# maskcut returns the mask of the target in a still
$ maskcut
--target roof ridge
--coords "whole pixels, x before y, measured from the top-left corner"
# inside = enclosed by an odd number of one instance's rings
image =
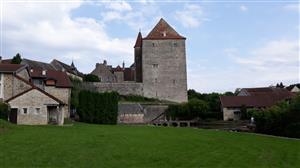
[[[65,104],[64,102],[52,95],[47,92],[46,92],[43,90],[37,87],[25,79],[19,76],[20,75],[15,75],[16,78],[28,84],[33,88],[31,89],[35,89],[43,93],[49,97],[53,99],[59,103],[61,104]],[[16,97],[13,98],[15,98],[21,95],[16,96],[15,94]]]

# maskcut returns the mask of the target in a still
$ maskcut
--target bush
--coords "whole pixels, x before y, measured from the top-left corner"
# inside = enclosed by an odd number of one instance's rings
[[[7,120],[8,120],[9,112],[9,105],[5,103],[0,103],[0,119]]]
[[[100,93],[88,91],[79,91],[79,101],[78,110],[79,120],[83,122],[91,123],[104,124],[116,124],[117,122],[118,110],[118,93],[114,92],[106,93]]]
[[[85,75],[84,76],[83,81],[90,82],[101,82],[98,76],[91,74],[87,74]]]
[[[208,113],[208,105],[205,101],[196,99],[193,99],[188,102],[189,103],[175,104],[169,105],[168,109],[166,111],[166,115],[168,119],[179,120],[189,120],[197,118],[206,118]]]
[[[300,96],[298,96],[293,99],[292,100],[290,104],[287,102],[281,102],[269,108],[259,110],[255,109],[251,110],[251,112],[255,120],[256,126],[256,132],[275,135],[293,137],[300,138]]]

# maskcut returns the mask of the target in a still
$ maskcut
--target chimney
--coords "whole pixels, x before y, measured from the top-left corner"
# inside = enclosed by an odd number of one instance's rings
[[[46,75],[46,70],[42,70],[42,75],[46,76],[44,75]]]
[[[104,65],[107,65],[107,61],[105,59],[103,62]]]
[[[123,69],[125,69],[125,64],[124,60],[122,65]]]

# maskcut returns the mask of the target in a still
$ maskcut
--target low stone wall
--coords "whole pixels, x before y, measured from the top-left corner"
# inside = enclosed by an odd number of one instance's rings
[[[92,82],[84,82],[82,85],[82,89],[83,89],[100,92],[100,93],[105,92],[115,91],[122,95],[138,95],[143,96],[143,84],[141,83],[129,83],[131,82],[125,83],[127,82],[121,83],[110,83]]]

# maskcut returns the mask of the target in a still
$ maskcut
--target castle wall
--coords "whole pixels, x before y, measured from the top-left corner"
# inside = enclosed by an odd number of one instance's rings
[[[143,65],[142,68],[143,74],[144,96],[150,97],[177,102],[187,102],[187,84],[186,63],[185,40],[180,40],[143,40],[142,55],[142,61]]]
[[[141,83],[129,83],[131,82],[125,83],[127,82],[121,83],[110,83],[92,82],[86,82],[82,83],[82,89],[83,89],[100,92],[100,93],[107,92],[115,91],[122,95],[138,95],[143,96],[143,84]]]

